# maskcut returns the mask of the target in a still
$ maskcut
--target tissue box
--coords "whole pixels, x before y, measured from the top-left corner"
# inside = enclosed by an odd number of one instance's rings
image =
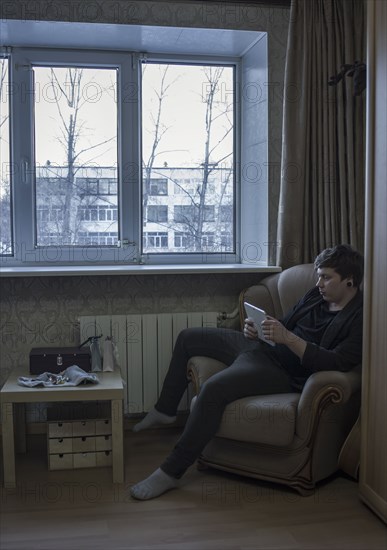
[[[76,365],[83,369],[84,371],[89,372],[91,371],[91,353],[89,348],[69,347],[53,347],[51,348],[35,348],[31,349],[29,358],[30,360],[30,374],[38,375],[47,372],[57,374],[61,372],[72,365]]]

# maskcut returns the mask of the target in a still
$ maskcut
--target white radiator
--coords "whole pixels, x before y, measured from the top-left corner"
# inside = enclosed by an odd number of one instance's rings
[[[103,341],[108,336],[112,338],[116,346],[119,365],[125,385],[125,401],[124,405],[126,414],[135,414],[149,411],[155,403],[161,390],[162,384],[169,365],[175,340],[182,329],[192,327],[216,327],[218,314],[214,312],[170,313],[135,315],[88,316],[80,316],[80,333],[81,343],[91,336],[103,335],[100,341],[101,354],[103,349]],[[187,393],[180,402],[179,410],[185,410],[189,409]]]

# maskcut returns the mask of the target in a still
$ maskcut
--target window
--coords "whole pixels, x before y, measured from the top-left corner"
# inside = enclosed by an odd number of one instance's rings
[[[34,92],[34,116],[35,202],[37,211],[47,205],[50,210],[47,221],[36,215],[36,246],[48,245],[63,246],[80,246],[79,233],[85,234],[85,221],[95,222],[95,231],[101,233],[105,228],[118,233],[117,219],[107,228],[98,225],[101,220],[99,213],[100,208],[106,208],[106,203],[117,206],[117,194],[109,196],[106,180],[96,177],[95,171],[103,173],[102,165],[107,165],[110,171],[117,167],[117,121],[117,69],[89,68],[74,65],[60,66],[43,66],[32,64]],[[57,178],[61,186],[59,194],[57,186],[52,188],[49,180],[53,177]],[[99,165],[97,169],[87,167],[94,162],[97,154]],[[84,243],[84,236],[82,244],[101,244],[93,238],[89,243]],[[43,236],[50,234],[49,243]],[[56,210],[60,210],[61,217],[55,215]],[[83,215],[77,216],[78,210]],[[52,236],[57,235],[56,241]]]
[[[37,208],[37,217],[38,221],[42,223],[47,222],[63,222],[64,216],[63,207],[61,206],[56,207],[54,205],[50,208],[45,206],[41,206]]]
[[[204,221],[209,222],[215,222],[215,207],[212,205],[206,205],[204,206],[203,217]]]
[[[233,218],[233,209],[232,205],[220,205],[219,212],[219,217],[221,222],[223,222],[230,223],[230,222]]]
[[[117,233],[104,231],[105,232],[79,231],[79,237],[80,243],[86,247],[93,246],[105,246],[114,245],[117,241]]]
[[[0,57],[0,154],[1,162],[0,185],[0,254],[5,255],[13,255],[12,208],[11,175],[10,138],[10,95],[9,64],[8,57]]]
[[[174,222],[183,224],[187,226],[187,227],[192,226],[195,222],[195,217],[197,213],[197,208],[193,205],[179,205],[174,207]]]
[[[221,236],[221,240],[220,245],[222,249],[227,250],[230,245],[229,239],[230,237],[228,233],[222,233]]]
[[[82,206],[78,207],[78,216],[81,221],[117,221],[117,207],[113,206],[103,205],[97,205],[90,205]]]
[[[1,156],[19,169],[7,174],[1,166],[1,253],[3,265],[83,263],[94,261],[121,263],[142,260],[149,263],[220,262],[261,261],[267,226],[267,164],[267,103],[261,92],[266,89],[260,84],[260,95],[242,94],[249,82],[255,85],[257,58],[261,64],[259,76],[264,83],[267,75],[264,34],[249,32],[251,48],[243,47],[241,56],[146,53],[142,54],[112,50],[12,48],[2,59],[2,82],[15,92],[10,103],[3,84],[1,92]],[[260,125],[259,145],[251,139],[259,120]],[[97,248],[94,255],[83,249]]]
[[[157,250],[161,248],[168,248],[168,232],[144,232],[143,236],[144,242],[144,247],[146,247],[153,250],[153,249]]]
[[[192,235],[188,233],[179,232],[175,232],[174,237],[174,245],[176,249],[182,249],[186,250],[191,248],[194,244],[194,240]]]
[[[159,205],[161,206],[148,206],[147,213],[147,222],[164,223],[168,222],[168,206],[164,205]]]
[[[233,203],[236,199],[234,180],[235,148],[234,138],[235,112],[235,66],[215,64],[162,63],[146,61],[142,63],[142,156],[144,168],[143,202],[147,203],[154,174],[164,174],[173,184],[174,193],[168,196],[170,206],[174,208],[174,216],[168,224],[168,230],[172,236],[178,223],[180,232],[191,234],[190,244],[185,240],[185,251],[195,253],[203,251],[217,253],[221,251],[214,239],[211,246],[208,239],[203,239],[204,231],[216,230],[215,205],[220,208],[225,199],[223,173],[228,171],[230,195],[227,199]],[[222,229],[230,232],[228,252],[235,253],[234,231],[233,220],[229,219],[229,226]],[[181,246],[175,246],[166,252],[173,254],[177,247],[181,253]],[[177,198],[184,201],[188,204],[176,204]],[[204,222],[213,223],[211,228],[205,226]],[[144,247],[145,254],[152,252]]]
[[[215,237],[214,233],[204,233],[202,237],[202,244],[203,248],[207,249],[211,249],[214,247],[215,243]]]
[[[117,195],[117,177],[115,168],[106,168],[90,169],[88,166],[87,170],[83,169],[81,173],[87,172],[91,174],[88,177],[87,173],[85,176],[77,177],[77,186],[79,189],[80,193],[87,195]],[[103,177],[97,178],[93,176],[93,172],[97,171],[102,174],[109,172],[113,173],[112,177]]]
[[[148,186],[148,191],[149,195],[155,196],[162,195],[167,195],[168,193],[168,182],[167,178],[160,179],[156,178],[150,178],[150,182],[147,182]],[[146,173],[145,171],[144,179],[146,182]]]

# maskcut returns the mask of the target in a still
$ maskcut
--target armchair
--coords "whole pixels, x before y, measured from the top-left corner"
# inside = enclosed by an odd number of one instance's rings
[[[359,414],[361,378],[360,366],[350,372],[322,371],[314,373],[309,377],[301,393],[281,394],[247,397],[235,401],[226,407],[220,427],[215,437],[205,448],[199,460],[199,465],[210,467],[259,479],[286,484],[304,495],[311,494],[317,482],[329,476],[339,469],[339,457],[341,449]],[[264,309],[270,314],[279,318],[295,304],[315,283],[316,279],[313,264],[305,264],[290,268],[278,274],[268,276],[259,283],[243,291],[240,296],[240,309],[241,327],[245,316],[242,301],[247,301]],[[187,363],[188,375],[193,382],[194,392],[198,393],[205,380],[226,366],[222,363],[207,357],[194,357]],[[195,406],[195,396],[190,407]]]

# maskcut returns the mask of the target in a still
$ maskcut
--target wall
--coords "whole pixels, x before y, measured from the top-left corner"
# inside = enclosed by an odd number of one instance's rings
[[[236,306],[240,290],[258,281],[263,275],[232,274],[220,275],[175,275],[60,277],[31,277],[2,279],[0,304],[2,335],[0,362],[0,385],[10,370],[17,365],[28,365],[28,350],[35,345],[70,345],[78,343],[77,316],[93,314],[197,310],[232,311]],[[6,19],[79,21],[97,23],[164,25],[209,28],[228,28],[267,31],[269,56],[268,91],[269,111],[270,159],[269,181],[270,185],[269,212],[270,242],[275,241],[279,187],[282,121],[282,92],[286,49],[289,9],[282,7],[267,7],[251,3],[170,2],[104,1],[73,0],[69,3],[60,0],[42,1],[5,0],[1,4],[0,20]]]
[[[71,276],[29,277],[1,278],[1,355],[0,359],[2,383],[10,370],[19,365],[27,365],[30,347],[80,344],[77,318],[81,315],[143,313],[177,311],[225,311],[230,312],[236,307],[239,293],[241,289],[254,283],[259,279],[259,275],[245,274],[201,275],[86,276],[75,277]]]
[[[387,347],[386,333],[387,319],[387,188],[386,180],[387,166],[386,154],[387,148],[387,7],[385,0],[370,0],[368,4],[367,115],[366,226],[366,241],[364,295],[365,302],[364,315],[363,377],[362,392],[360,481],[359,485],[361,498],[368,505],[387,523],[387,432],[386,428],[387,408],[387,371],[386,367]]]

